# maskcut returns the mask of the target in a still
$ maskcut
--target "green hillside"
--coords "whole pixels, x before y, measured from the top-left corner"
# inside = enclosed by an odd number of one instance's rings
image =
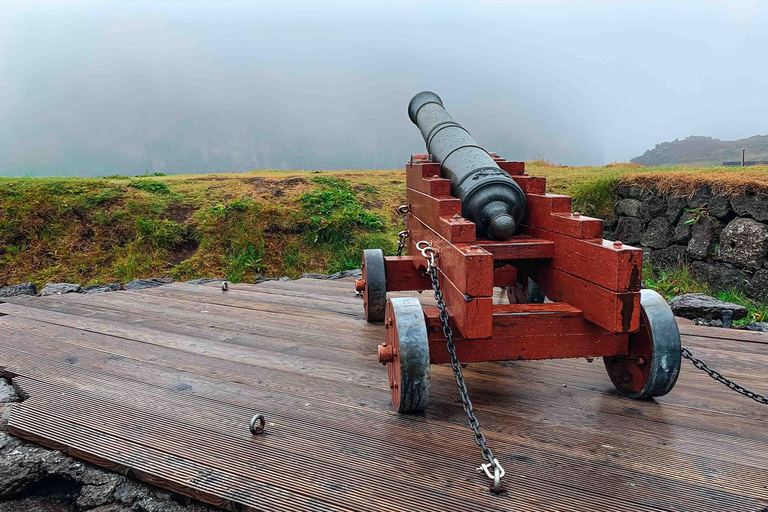
[[[768,135],[758,135],[752,137],[731,141],[725,141],[710,137],[696,136],[691,136],[684,139],[658,144],[652,149],[647,150],[643,155],[632,159],[631,162],[649,166],[673,165],[677,164],[705,166],[718,166],[727,161],[741,161],[742,149],[746,149],[746,160],[757,161],[768,161]]]

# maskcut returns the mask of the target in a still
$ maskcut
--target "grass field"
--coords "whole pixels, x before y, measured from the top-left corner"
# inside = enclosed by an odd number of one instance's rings
[[[295,277],[304,272],[329,272],[358,267],[362,248],[379,247],[392,254],[400,221],[395,211],[406,195],[403,170],[379,171],[259,171],[237,174],[89,178],[0,178],[0,285],[31,281],[39,283],[65,281],[81,284],[104,283],[151,276],[170,276],[176,279],[199,277],[224,277],[232,281],[251,281],[258,275]],[[747,174],[736,168],[697,169],[677,167],[647,168],[631,164],[615,164],[602,167],[560,167],[541,162],[527,163],[529,174],[547,177],[549,191],[574,195],[574,208],[586,215],[604,216],[610,213],[613,189],[620,180],[631,180],[688,193],[693,182],[712,181],[716,189],[724,192],[751,189],[768,190],[768,168],[750,168]]]

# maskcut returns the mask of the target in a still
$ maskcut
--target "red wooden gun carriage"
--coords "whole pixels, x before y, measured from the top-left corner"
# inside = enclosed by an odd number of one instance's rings
[[[526,175],[524,162],[509,162],[478,147],[466,131],[446,114],[441,101],[434,93],[421,93],[412,99],[408,113],[424,134],[429,154],[413,155],[406,168],[407,194],[407,228],[400,238],[407,240],[408,256],[385,256],[377,249],[363,251],[363,274],[356,287],[363,295],[367,321],[385,321],[385,341],[379,347],[379,360],[387,366],[393,406],[402,413],[422,411],[428,404],[430,365],[451,362],[438,306],[422,305],[417,297],[387,298],[387,292],[434,289],[429,270],[437,280],[446,306],[456,354],[461,363],[492,361],[603,357],[609,377],[621,394],[631,398],[645,398],[667,394],[676,382],[680,366],[680,336],[672,313],[664,299],[651,290],[641,290],[642,250],[603,239],[603,221],[572,212],[571,197],[545,193],[545,179]],[[517,187],[508,198],[487,192],[484,203],[467,191],[471,180],[495,182],[484,190]],[[510,304],[494,303],[494,287],[507,287]]]

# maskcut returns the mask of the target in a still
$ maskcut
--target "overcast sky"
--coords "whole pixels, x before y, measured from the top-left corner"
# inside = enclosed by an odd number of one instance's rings
[[[0,174],[101,176],[115,174],[243,171],[254,168],[303,169],[400,168],[410,153],[423,151],[424,143],[405,112],[412,95],[427,88],[441,95],[450,114],[469,129],[480,144],[511,159],[543,158],[559,164],[600,164],[631,159],[657,143],[696,134],[731,139],[767,133],[768,116],[768,9],[753,1],[593,1],[589,2],[541,1],[426,2],[389,0],[367,3],[323,1],[245,2],[143,1],[108,2],[5,0],[0,11]]]

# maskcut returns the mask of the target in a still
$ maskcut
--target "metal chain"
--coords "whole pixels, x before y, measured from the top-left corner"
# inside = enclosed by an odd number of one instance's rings
[[[744,387],[725,377],[717,371],[708,367],[705,363],[693,356],[689,349],[682,347],[681,349],[681,353],[683,357],[690,360],[695,367],[707,373],[709,376],[733,390],[764,405],[768,405],[768,397],[752,391]]]
[[[409,237],[410,232],[406,229],[399,232],[398,235],[398,245],[397,256],[402,256],[403,251],[405,247],[407,238]],[[403,225],[406,226],[407,220],[407,214],[410,210],[408,205],[401,205],[397,210],[403,217]]]
[[[456,352],[452,330],[449,324],[449,316],[440,286],[437,269],[435,262],[435,251],[429,242],[421,241],[415,244],[427,261],[427,273],[430,277],[437,306],[440,311],[439,315],[442,325],[442,331],[446,340],[447,349],[450,356],[450,362],[459,391],[464,410],[467,416],[469,427],[473,430],[475,443],[481,448],[482,456],[487,462],[477,468],[477,472],[486,474],[493,482],[491,489],[496,495],[504,491],[501,485],[501,479],[505,474],[505,470],[494,456],[492,451],[486,444],[486,438],[480,430],[480,424],[474,413],[473,405],[469,397],[467,388]]]

